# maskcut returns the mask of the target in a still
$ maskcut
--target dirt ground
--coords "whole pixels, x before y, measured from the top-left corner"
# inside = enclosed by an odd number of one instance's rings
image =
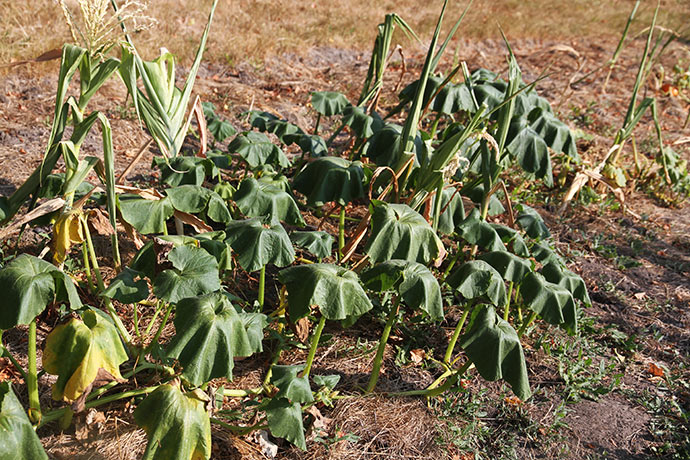
[[[641,219],[623,213],[610,198],[585,206],[575,204],[562,215],[557,214],[563,190],[532,186],[521,198],[538,207],[545,217],[559,248],[586,282],[593,300],[581,341],[541,327],[528,338],[526,351],[534,397],[523,404],[512,404],[504,387],[475,380],[468,382],[466,391],[430,402],[412,398],[344,398],[322,414],[328,437],[311,436],[307,453],[285,447],[279,456],[294,459],[407,459],[420,458],[618,459],[683,458],[682,444],[688,453],[688,426],[685,415],[690,408],[690,279],[690,214],[687,206],[668,207],[642,191],[629,191],[625,201]],[[538,92],[549,100],[562,119],[583,134],[578,146],[586,164],[596,164],[606,153],[625,113],[643,41],[637,41],[625,49],[604,94],[602,87],[607,71],[597,72],[576,85],[568,84],[607,61],[617,43],[591,40],[560,42],[522,39],[512,43],[527,82],[548,69],[549,77],[538,85]],[[287,54],[267,60],[263,66],[204,64],[196,84],[196,92],[238,127],[244,124],[236,116],[250,107],[275,112],[308,131],[316,120],[307,103],[312,90],[337,90],[356,100],[368,65],[368,53],[318,47],[303,57]],[[57,73],[35,78],[29,69],[17,68],[0,81],[0,194],[9,195],[40,162],[49,132]],[[50,453],[55,459],[136,459],[145,446],[145,435],[133,425],[130,408],[120,408],[100,421],[82,424],[64,433],[52,427],[41,434]],[[374,323],[343,331],[326,329],[336,337],[315,363],[316,370],[341,374],[344,395],[366,381],[380,328]],[[124,86],[113,80],[90,107],[105,111],[112,123],[118,173],[124,169],[147,138],[125,103]],[[394,333],[381,382],[384,391],[420,388],[434,379],[427,368],[409,359],[409,350]],[[498,40],[460,41],[454,59],[467,61],[470,70],[479,67],[505,71],[505,46]],[[665,140],[668,144],[690,135],[682,126],[689,108],[680,99],[664,96],[651,81],[645,91],[658,99]],[[214,459],[264,458],[254,437],[238,438],[214,427]],[[647,115],[635,133],[642,155],[653,156],[653,128]],[[662,61],[668,75],[675,62],[690,62],[687,44],[672,45]],[[397,96],[391,91],[402,71],[401,62],[393,60],[381,105],[394,105]],[[154,180],[150,151],[128,179],[135,184]],[[260,370],[237,363],[235,386],[247,387],[260,378]],[[422,67],[420,50],[406,50],[407,71],[402,80],[411,81]],[[23,247],[38,253],[46,243],[42,228],[25,234]],[[99,137],[92,136],[82,153],[99,156]],[[436,335],[448,334],[454,323],[440,324]],[[284,358],[285,363],[298,362],[304,355],[296,352]],[[690,150],[682,145],[673,147],[689,160]],[[451,67],[450,60],[441,65],[443,72]]]

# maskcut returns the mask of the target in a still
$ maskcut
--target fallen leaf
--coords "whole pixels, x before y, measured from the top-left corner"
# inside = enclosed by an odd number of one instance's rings
[[[523,404],[523,401],[516,396],[512,396],[504,398],[504,401],[509,405],[515,407],[519,406]]]
[[[662,377],[664,376],[664,372],[663,368],[660,367],[653,363],[650,363],[649,367],[648,368],[648,372],[653,376],[658,377]]]
[[[646,293],[644,292],[637,292],[639,293],[634,293],[633,296],[635,298],[638,300],[644,300],[646,297]]]
[[[294,323],[294,331],[298,339],[303,343],[307,343],[309,336],[310,330],[310,326],[311,322],[310,322],[308,317],[303,317]]]
[[[266,430],[262,430],[255,432],[254,437],[255,441],[259,444],[262,454],[266,457],[272,459],[276,457],[278,452],[278,446],[270,441],[268,433]]]
[[[411,359],[411,361],[416,364],[419,364],[423,361],[426,356],[426,354],[425,350],[421,349],[414,349],[410,351]]]

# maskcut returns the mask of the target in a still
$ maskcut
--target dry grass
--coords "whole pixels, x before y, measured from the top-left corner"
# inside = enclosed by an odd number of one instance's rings
[[[233,64],[247,61],[259,64],[269,55],[287,52],[299,52],[317,46],[362,49],[369,49],[376,31],[375,27],[388,12],[397,12],[423,37],[428,37],[436,20],[441,0],[420,4],[419,0],[324,0],[316,1],[294,0],[222,0],[219,5],[206,56],[211,61]],[[561,0],[476,0],[457,37],[476,39],[498,37],[496,24],[500,23],[510,37],[581,39],[619,35],[633,4],[633,0],[611,0],[607,1],[575,0],[565,3]],[[30,2],[0,1],[0,63],[31,58],[70,40],[70,33],[62,18],[58,5],[52,0],[35,0]],[[168,0],[150,0],[148,13],[159,20],[159,25],[134,37],[147,57],[153,58],[161,45],[190,60],[210,7],[210,1]],[[690,3],[685,0],[663,0],[660,24],[679,29],[688,27],[685,20],[690,14]],[[655,2],[645,1],[640,10],[639,19],[632,30],[637,32],[650,16]],[[451,2],[450,18],[458,16],[467,2],[456,0]]]

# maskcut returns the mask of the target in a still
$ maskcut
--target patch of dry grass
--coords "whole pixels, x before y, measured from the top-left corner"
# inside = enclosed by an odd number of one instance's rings
[[[328,0],[313,1],[299,0],[223,0],[219,4],[206,55],[207,60],[233,65],[247,61],[259,64],[269,55],[286,52],[299,53],[317,45],[341,48],[370,49],[377,27],[386,13],[397,12],[423,37],[428,37],[435,23],[442,1],[421,3],[417,0]],[[583,39],[606,36],[619,36],[634,0],[591,1],[587,0],[529,0],[476,0],[457,36],[470,39],[498,38],[497,23],[501,24],[510,38]],[[71,39],[57,4],[52,0],[35,0],[30,2],[0,1],[0,63],[32,58]],[[139,33],[135,39],[146,57],[153,58],[161,45],[187,59],[191,59],[211,4],[210,0],[150,0],[148,14],[159,20],[159,24],[150,30]],[[659,23],[676,29],[686,28],[690,11],[690,3],[685,0],[663,0]],[[632,31],[639,31],[650,17],[655,2],[644,1]],[[458,16],[465,5],[466,1],[452,0],[447,22]]]

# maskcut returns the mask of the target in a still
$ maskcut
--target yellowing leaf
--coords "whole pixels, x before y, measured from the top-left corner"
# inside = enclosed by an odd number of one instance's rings
[[[127,355],[115,328],[106,318],[93,311],[89,310],[82,315],[83,320],[74,318],[64,324],[59,325],[47,336],[43,356],[43,366],[47,373],[58,375],[58,379],[53,388],[53,399],[71,402],[80,397],[89,386],[99,379],[108,374],[114,379],[122,379],[118,366],[127,359]]]
[[[84,241],[84,235],[80,220],[80,211],[76,210],[60,216],[54,225],[52,242],[54,263],[61,264],[65,261],[67,255],[72,245],[80,243]]]

